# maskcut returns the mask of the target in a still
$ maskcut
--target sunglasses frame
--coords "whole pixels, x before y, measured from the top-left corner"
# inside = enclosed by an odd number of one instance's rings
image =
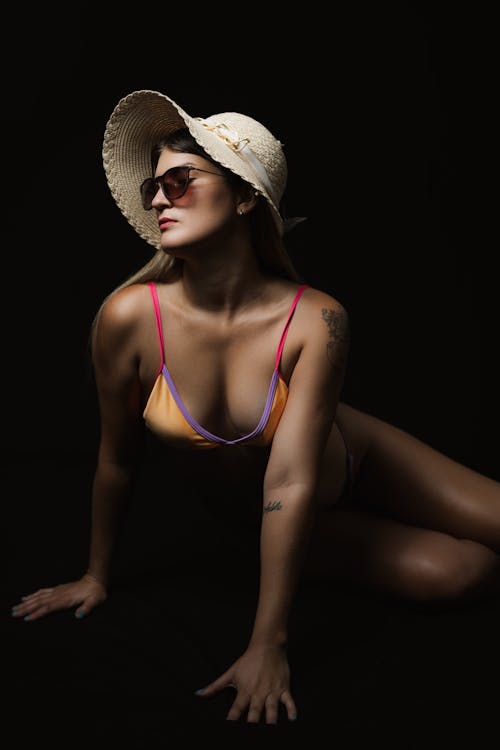
[[[176,200],[182,197],[186,192],[190,183],[194,179],[190,177],[191,169],[209,174],[225,177],[223,173],[217,173],[204,169],[190,165],[178,165],[167,169],[161,176],[147,178],[141,183],[140,190],[141,197],[143,208],[148,211],[153,208],[152,201],[161,187],[163,195],[170,201]],[[185,184],[181,190],[181,192],[173,197],[168,194],[165,182],[165,178],[168,173],[178,169],[186,170],[186,177]],[[155,184],[156,189],[148,207],[145,204],[145,185]]]

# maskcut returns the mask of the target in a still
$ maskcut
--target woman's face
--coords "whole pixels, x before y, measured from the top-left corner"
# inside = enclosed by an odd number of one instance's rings
[[[152,207],[158,219],[161,236],[161,246],[168,252],[169,248],[176,248],[207,240],[238,220],[236,195],[218,167],[201,156],[164,149],[161,154],[155,172],[157,178],[173,167],[182,166],[198,167],[201,171],[194,169],[189,171],[189,182],[186,192],[180,198],[170,199],[165,196],[160,187],[152,201]]]

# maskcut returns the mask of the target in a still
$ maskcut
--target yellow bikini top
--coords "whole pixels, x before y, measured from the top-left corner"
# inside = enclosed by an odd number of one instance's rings
[[[180,448],[199,449],[215,448],[224,445],[239,445],[265,447],[271,443],[288,398],[288,387],[279,370],[282,352],[292,316],[301,294],[310,285],[304,284],[299,287],[291,306],[280,340],[277,351],[274,371],[272,376],[264,409],[260,420],[254,430],[233,440],[227,440],[210,432],[197,423],[188,412],[181,399],[165,363],[163,333],[158,295],[154,282],[148,282],[154,304],[161,354],[161,364],[143,413],[147,427],[161,439],[170,445]]]

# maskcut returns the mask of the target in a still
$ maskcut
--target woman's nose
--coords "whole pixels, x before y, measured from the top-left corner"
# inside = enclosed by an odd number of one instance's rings
[[[154,197],[151,202],[152,207],[158,210],[166,206],[170,207],[173,205],[171,200],[166,197],[162,190],[160,186],[158,186],[156,193]]]

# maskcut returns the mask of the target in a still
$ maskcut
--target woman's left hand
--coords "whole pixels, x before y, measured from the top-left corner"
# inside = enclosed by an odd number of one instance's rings
[[[258,723],[264,711],[266,724],[277,724],[280,702],[284,705],[289,721],[297,718],[296,706],[290,691],[290,671],[286,654],[282,647],[271,645],[250,645],[240,658],[225,672],[217,679],[204,688],[196,691],[197,696],[210,697],[228,687],[236,688],[237,695],[227,715],[226,720],[238,720],[248,708],[247,722]]]

